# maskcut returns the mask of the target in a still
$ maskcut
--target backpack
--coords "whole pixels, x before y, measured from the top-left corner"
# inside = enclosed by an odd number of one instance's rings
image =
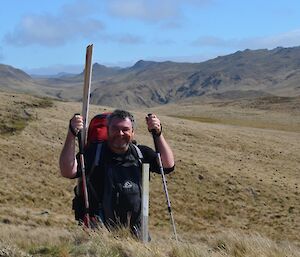
[[[107,119],[110,114],[111,113],[103,113],[95,116],[91,119],[88,129],[87,137],[87,141],[86,148],[92,143],[98,142],[102,142],[107,140]]]
[[[100,171],[101,159],[105,150],[107,137],[107,118],[110,113],[102,113],[92,118],[89,125],[87,137],[87,143],[85,147],[86,177],[90,206],[89,213],[92,225],[97,225],[99,222],[111,227],[118,223],[128,226],[127,213],[130,212],[132,217],[129,222],[132,230],[136,231],[139,226],[139,222],[141,199],[141,190],[140,186],[141,176],[141,167],[143,156],[139,148],[134,144],[130,144],[131,152],[134,157],[133,162],[138,163],[139,167],[134,168],[135,172],[126,173],[126,168],[121,172],[112,172],[110,168],[104,167]],[[84,224],[85,210],[82,186],[82,180],[79,176],[78,184],[74,189],[75,195],[73,202],[73,207],[75,218],[80,224]],[[112,175],[120,173],[122,175]],[[95,178],[98,183],[94,183]],[[118,218],[116,221],[116,214]]]

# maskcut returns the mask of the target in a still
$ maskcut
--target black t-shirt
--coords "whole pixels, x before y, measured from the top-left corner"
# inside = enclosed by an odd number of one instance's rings
[[[149,171],[150,169],[150,172],[160,173],[160,168],[157,161],[157,155],[155,151],[151,148],[147,146],[143,145],[137,145],[141,152],[143,157],[142,160],[143,163],[148,163],[150,166]],[[129,147],[126,153],[122,154],[117,154],[111,151],[107,145],[105,145],[106,149],[104,154],[104,158],[102,160],[105,162],[111,162],[113,163],[118,161],[123,162],[125,162],[133,156],[137,155],[132,152],[136,150],[132,147]],[[165,168],[164,171],[167,174],[174,170],[174,167],[170,168]]]
[[[132,155],[132,147],[129,147],[126,153],[122,154],[117,154],[111,151],[106,142],[101,143],[101,147],[100,153],[99,162],[99,166],[102,166],[106,163],[112,162],[119,159],[125,161],[128,157],[128,156]],[[155,151],[151,148],[147,146],[143,145],[137,145],[141,152],[143,157],[142,162],[145,163],[149,163],[150,167],[150,172],[160,173],[160,168],[157,161],[157,155]],[[98,143],[94,143],[87,148],[85,152],[85,164],[87,175],[91,170],[94,163],[95,157],[97,150],[96,151]],[[79,162],[79,158],[77,158],[78,165],[76,178],[81,176],[81,167]],[[174,170],[174,166],[170,168],[164,168],[164,173],[167,174]]]
[[[97,211],[100,207],[99,206],[102,202],[103,195],[105,186],[105,181],[107,181],[106,174],[107,167],[120,165],[120,169],[121,173],[122,167],[126,167],[126,165],[139,165],[138,162],[140,161],[137,153],[132,152],[137,150],[135,148],[132,144],[128,149],[127,152],[123,154],[117,154],[111,151],[106,142],[102,143],[95,143],[91,145],[86,149],[85,154],[85,165],[87,184],[88,191],[90,199],[90,209],[92,213]],[[147,146],[143,145],[138,145],[143,157],[141,161],[144,163],[149,163],[150,167],[150,172],[160,173],[160,169],[157,160],[157,155],[155,151],[151,148]],[[175,167],[163,169],[166,174],[167,174],[173,171]],[[77,178],[81,176],[81,168],[78,164]],[[98,162],[95,163],[95,158],[97,159],[98,154]],[[97,150],[100,146],[101,150]]]

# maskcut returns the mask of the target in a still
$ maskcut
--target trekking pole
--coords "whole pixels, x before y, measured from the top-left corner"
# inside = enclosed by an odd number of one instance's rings
[[[84,155],[84,147],[82,143],[82,131],[79,131],[77,137],[78,137],[79,153],[81,167],[82,175],[82,187],[84,199],[85,212],[84,219],[84,225],[88,228],[90,228],[89,206],[89,201],[88,197],[87,184],[85,168]]]
[[[169,197],[167,186],[167,182],[165,176],[161,158],[160,152],[159,152],[154,129],[151,130],[151,131],[154,143],[156,153],[157,157],[157,160],[159,167],[162,179],[163,185],[164,190],[168,207],[168,210],[170,217],[172,225],[175,238],[176,242],[178,242],[178,240],[175,223],[173,215],[171,208],[171,203]],[[150,114],[148,114],[148,117],[152,115]]]

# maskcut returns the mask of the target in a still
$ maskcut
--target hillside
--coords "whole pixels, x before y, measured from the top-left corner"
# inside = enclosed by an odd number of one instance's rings
[[[27,74],[21,70],[8,65],[0,64],[0,82],[1,88],[2,88],[8,91],[17,91],[21,92],[30,91],[33,89],[34,82],[32,78]]]
[[[283,97],[300,96],[300,90],[299,80],[300,76],[300,47],[285,48],[279,47],[272,50],[246,50],[223,56],[200,63],[179,63],[167,61],[161,62],[145,61],[141,60],[129,68],[107,67],[96,62],[93,66],[93,75],[91,95],[92,103],[101,105],[125,107],[125,108],[150,107],[171,103],[188,102],[196,98],[201,100],[219,98],[229,99],[233,98],[249,98],[273,95]],[[81,99],[83,79],[83,73],[73,76],[63,76],[56,78],[48,78],[32,79],[27,75],[13,72],[15,81],[11,81],[11,77],[0,72],[0,79],[2,91],[14,85],[22,85],[22,87],[13,86],[16,91],[25,88],[32,89],[33,86],[37,93],[41,93],[59,98],[77,101]]]
[[[53,95],[58,90],[48,86],[52,84],[44,84],[33,78],[29,75],[23,71],[15,68],[9,65],[0,64],[0,91],[10,92],[29,93],[29,94],[42,96]]]
[[[219,240],[220,233],[236,238],[247,238],[244,243],[240,241],[230,241],[234,245],[243,245],[247,250],[252,239],[274,245],[273,255],[255,255],[259,256],[298,256],[285,253],[300,245],[299,231],[300,217],[299,163],[300,157],[300,113],[299,102],[288,102],[278,105],[278,98],[260,103],[239,101],[222,101],[195,105],[167,106],[154,109],[133,109],[138,121],[137,140],[140,144],[152,145],[152,140],[144,125],[144,117],[149,111],[158,113],[163,123],[165,135],[174,151],[176,159],[176,172],[168,176],[168,186],[178,233],[182,241],[197,244],[209,256],[220,256],[226,250]],[[73,114],[81,110],[81,103],[64,102],[11,93],[0,93],[0,143],[1,180],[0,189],[1,200],[0,215],[1,240],[7,240],[21,249],[34,249],[39,257],[43,253],[38,243],[45,245],[54,251],[53,245],[62,245],[60,238],[64,238],[65,242],[71,242],[70,233],[76,231],[76,224],[73,219],[71,203],[75,181],[61,178],[58,168],[58,159],[67,130],[68,121]],[[172,234],[160,176],[151,175],[150,225],[153,242],[162,242]],[[93,105],[90,116],[111,108]],[[74,246],[86,243],[88,239],[79,239],[75,237]],[[207,249],[219,249],[220,255],[210,255]],[[251,237],[257,233],[271,242]],[[73,252],[68,248],[60,248],[61,252]],[[72,254],[44,256],[83,256]],[[167,256],[187,256],[173,253]],[[235,256],[251,256],[239,254]]]
[[[226,94],[226,92],[236,92],[245,98],[248,91],[256,91],[258,95],[270,94],[282,96],[294,96],[300,94],[299,82],[299,67],[300,47],[293,48],[277,48],[271,51],[265,50],[248,50],[237,52],[231,55],[223,56],[201,63],[187,63],[163,62],[139,61],[131,67],[117,70],[113,69],[109,72],[101,73],[95,68],[92,90],[92,102],[96,104],[113,106],[128,107],[133,106],[137,107],[142,106],[147,107],[175,102],[182,100],[188,101],[193,97],[201,98],[206,97],[214,97],[214,94]],[[65,92],[66,96],[69,94]]]

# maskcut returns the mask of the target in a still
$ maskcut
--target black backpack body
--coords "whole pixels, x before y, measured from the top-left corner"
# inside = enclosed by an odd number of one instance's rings
[[[102,222],[108,229],[111,229],[120,226],[130,227],[131,231],[136,235],[139,230],[140,225],[141,203],[141,189],[142,167],[142,161],[143,157],[139,148],[134,144],[129,144],[129,153],[123,156],[115,155],[108,155],[108,145],[104,142],[91,144],[85,151],[85,161],[87,185],[90,207],[88,211],[92,221]],[[82,223],[85,215],[84,199],[81,186],[75,187],[75,196],[73,200],[73,209],[75,213],[75,219]],[[80,175],[80,166],[79,168],[79,177]]]

